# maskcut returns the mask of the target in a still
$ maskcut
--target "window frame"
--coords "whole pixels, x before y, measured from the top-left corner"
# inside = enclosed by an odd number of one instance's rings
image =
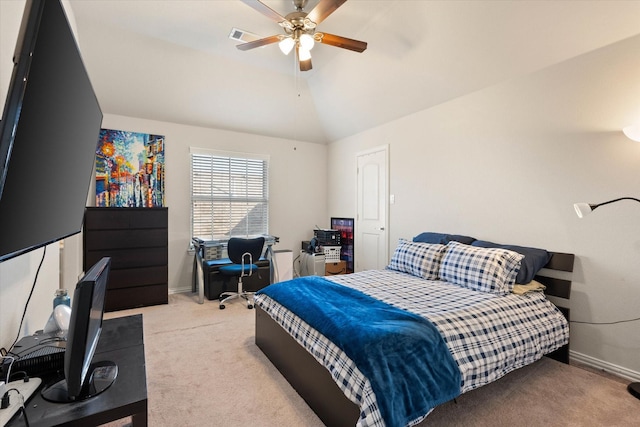
[[[251,237],[269,234],[269,178],[270,156],[261,154],[218,150],[190,147],[189,159],[190,187],[190,231],[192,239],[197,238],[207,241],[226,240],[231,237]],[[201,209],[205,212],[209,208],[209,218],[211,234],[206,236],[202,235],[202,227],[198,226],[197,215],[203,215],[196,212],[198,202],[202,202]],[[206,157],[211,157],[209,170],[202,168],[201,173],[210,176],[198,179],[196,169],[196,157],[200,157],[206,163]],[[252,220],[245,221],[245,228],[242,233],[234,232],[235,228],[244,220],[251,217],[249,215],[256,207],[260,208]],[[214,216],[214,209],[225,209],[225,204],[229,205],[225,214],[227,218],[220,220]],[[245,173],[250,172],[244,178],[238,174],[241,170],[242,163],[245,163]],[[200,193],[196,195],[198,186],[209,191],[209,194]],[[228,168],[226,172],[220,168],[215,168],[225,164]],[[225,173],[228,174],[228,180],[220,179]],[[246,212],[238,214],[244,209],[241,204],[246,204]],[[256,218],[260,223],[257,231],[255,226]],[[244,186],[244,192],[237,193]],[[206,203],[211,203],[211,207],[206,207]],[[227,223],[226,227],[219,224]],[[240,222],[234,222],[241,217]],[[226,192],[228,195],[219,195]],[[261,163],[262,167],[257,166]]]

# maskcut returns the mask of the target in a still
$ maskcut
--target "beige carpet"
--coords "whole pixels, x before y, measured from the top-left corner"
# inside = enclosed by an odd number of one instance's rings
[[[239,302],[228,304],[226,310],[219,310],[216,302],[206,300],[201,306],[192,294],[172,294],[168,305],[108,313],[107,318],[143,312],[150,426],[323,426],[320,421],[254,344],[254,312]],[[625,384],[582,369],[543,358],[539,362],[514,372],[494,383],[460,396],[456,403],[450,402],[435,409],[420,426],[509,426],[513,425],[538,426],[640,426],[640,401],[626,393]],[[127,419],[108,426],[127,425]]]

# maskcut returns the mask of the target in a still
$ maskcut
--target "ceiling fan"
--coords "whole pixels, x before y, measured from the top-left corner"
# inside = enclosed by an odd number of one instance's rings
[[[301,71],[307,71],[312,69],[311,56],[310,51],[316,42],[359,52],[363,52],[367,47],[367,43],[327,33],[317,32],[316,27],[347,0],[322,0],[308,13],[303,10],[309,0],[292,0],[296,11],[290,13],[283,17],[277,12],[258,0],[241,0],[241,1],[279,24],[286,34],[279,34],[237,45],[237,48],[244,51],[270,44],[277,43],[283,53],[287,55],[294,50]]]

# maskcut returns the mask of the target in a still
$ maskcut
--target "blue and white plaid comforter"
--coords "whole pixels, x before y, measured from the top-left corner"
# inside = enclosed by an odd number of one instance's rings
[[[461,372],[461,392],[465,392],[489,383],[516,369],[531,363],[568,342],[569,330],[566,320],[559,310],[540,293],[501,296],[475,291],[444,282],[425,280],[408,274],[387,270],[372,270],[353,274],[327,277],[327,279],[358,290],[387,303],[423,316],[436,325],[445,340]],[[384,426],[370,383],[347,356],[335,345],[281,305],[264,295],[258,295],[255,302],[263,309],[318,360],[328,369],[336,383],[349,399],[360,406],[361,412],[357,427]],[[428,413],[409,424],[414,425],[425,419]]]

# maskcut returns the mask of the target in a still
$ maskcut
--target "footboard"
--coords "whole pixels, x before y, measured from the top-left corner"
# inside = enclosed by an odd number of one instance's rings
[[[360,411],[357,405],[350,401],[339,388],[333,380],[328,370],[325,368],[260,307],[256,306],[256,321],[255,340],[256,344],[285,378],[314,411],[326,426],[354,426],[358,419]]]

